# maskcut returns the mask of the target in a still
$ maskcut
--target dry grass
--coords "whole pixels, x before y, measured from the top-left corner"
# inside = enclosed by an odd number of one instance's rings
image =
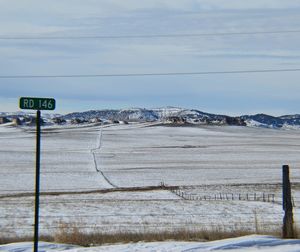
[[[196,231],[180,230],[171,232],[169,231],[162,232],[144,233],[140,233],[128,232],[130,233],[122,232],[113,234],[97,233],[86,234],[79,232],[76,228],[71,231],[66,232],[68,233],[60,233],[55,235],[54,242],[69,244],[74,244],[84,246],[121,243],[137,242],[142,241],[148,242],[161,241],[171,240],[178,241],[209,241],[242,236],[250,234],[249,232],[225,232],[201,231]]]
[[[87,233],[79,229],[77,224],[68,224],[63,222],[59,224],[59,230],[52,236],[48,236],[40,237],[40,240],[50,242],[78,245],[87,247],[90,246],[106,244],[124,243],[144,241],[147,242],[172,240],[177,241],[210,241],[238,237],[253,234],[257,234],[255,231],[244,230],[243,228],[237,226],[234,230],[228,231],[224,227],[220,226],[216,228],[204,228],[200,230],[190,230],[182,228],[181,230],[154,232],[120,232],[112,234],[108,234],[103,232],[97,232]],[[4,238],[0,238],[0,244],[6,244],[14,242],[32,241],[33,237],[26,237]],[[278,237],[281,235],[281,229],[280,225],[275,231],[270,231],[263,229],[256,223],[258,232],[259,234],[272,235]],[[299,234],[299,229],[297,233]],[[300,238],[298,235],[297,238]]]
[[[230,231],[226,231],[225,228],[221,227],[197,230],[189,230],[183,228],[179,230],[170,231],[152,232],[121,232],[110,234],[99,232],[88,233],[80,231],[80,230],[76,225],[72,225],[61,222],[59,231],[55,234],[53,238],[53,242],[86,246],[107,244],[122,243],[136,242],[143,241],[147,242],[160,241],[172,240],[177,241],[210,241],[230,238],[239,237],[247,235],[254,234],[254,231],[244,230],[238,227],[234,230]],[[280,237],[280,231],[274,232],[261,231],[260,233],[265,234],[276,236]]]
[[[0,237],[0,244],[6,244],[18,242],[29,242],[33,241],[33,237],[27,236],[23,236],[25,237]],[[49,236],[41,236],[40,239],[41,240],[48,242],[53,242],[53,237]]]

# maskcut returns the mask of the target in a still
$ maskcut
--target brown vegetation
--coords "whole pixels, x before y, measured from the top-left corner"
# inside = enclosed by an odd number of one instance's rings
[[[190,230],[182,228],[181,230],[154,232],[121,232],[110,234],[96,231],[90,233],[80,230],[76,224],[75,225],[64,223],[60,223],[59,230],[52,236],[48,236],[40,237],[40,240],[44,241],[85,246],[92,246],[106,244],[124,243],[144,241],[146,242],[163,241],[169,240],[178,241],[210,241],[231,238],[244,236],[257,233],[257,232],[248,230],[238,229],[230,231],[226,231],[223,227],[212,228],[204,228],[200,230]],[[0,244],[5,244],[15,242],[32,241],[33,237],[26,237],[4,238],[0,238]],[[259,230],[259,234],[273,235],[274,236],[280,237],[281,231],[280,227],[278,227],[277,231],[267,231],[257,227],[257,231]]]

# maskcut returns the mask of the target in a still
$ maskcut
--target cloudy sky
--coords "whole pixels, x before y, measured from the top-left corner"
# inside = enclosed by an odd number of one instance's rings
[[[156,0],[32,0],[0,0],[0,111],[18,111],[18,100],[21,96],[54,97],[57,101],[57,113],[94,109],[139,107],[152,108],[166,106],[173,106],[198,109],[203,111],[233,115],[260,113],[267,113],[276,115],[300,113],[300,71],[283,72],[191,75],[143,76],[111,76],[60,78],[49,78],[49,76],[88,75],[114,75],[124,74],[210,72],[279,69],[300,69],[300,0],[294,0]],[[40,76],[45,78],[14,78],[21,76]]]

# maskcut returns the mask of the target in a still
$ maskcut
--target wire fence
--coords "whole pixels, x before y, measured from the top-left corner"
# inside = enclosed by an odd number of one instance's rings
[[[153,188],[145,194],[139,194],[140,191],[136,188],[132,191],[118,191],[118,195],[113,191],[73,194],[49,194],[41,195],[40,202],[40,230],[43,235],[54,235],[63,229],[71,231],[75,228],[83,232],[102,232],[106,233],[129,232],[148,232],[186,230],[192,231],[205,229],[230,231],[235,230],[254,231],[265,231],[280,230],[282,223],[283,214],[280,189],[277,184],[263,185],[263,188],[252,186],[248,188],[243,185],[227,187],[221,186],[189,186],[175,187],[169,186],[162,182],[158,187]],[[0,215],[0,237],[29,235],[33,234],[34,218],[34,195],[20,197],[12,196],[0,197],[0,211],[4,214]],[[295,205],[300,201],[300,197],[296,194],[294,198]],[[249,206],[247,202],[253,202]]]
[[[181,190],[172,190],[173,193],[182,198],[186,200],[199,200],[197,201],[205,200],[203,201],[209,200],[213,200],[217,201],[224,200],[230,200],[235,201],[233,200],[246,201],[255,201],[270,202],[274,203],[275,201],[275,194],[271,193],[266,193],[268,194],[262,193],[220,193],[212,195],[205,195],[199,196],[196,194],[187,193]]]
[[[213,205],[215,200],[221,204],[232,200],[232,194],[227,194],[221,193],[222,196],[217,199],[196,197],[192,198],[186,194],[182,197],[182,191],[173,189],[172,193],[179,198],[173,199],[95,199],[81,197],[72,199],[68,198],[62,199],[55,196],[41,197],[40,231],[45,235],[54,234],[58,232],[63,228],[65,230],[72,230],[75,228],[83,232],[103,232],[107,233],[122,232],[148,232],[186,230],[217,229],[220,230],[243,230],[254,231],[258,229],[258,221],[260,230],[279,230],[281,223],[283,214],[279,207],[257,209],[250,208],[246,209],[232,208],[227,204],[226,212],[221,209],[216,209],[213,211],[201,211],[205,208],[198,209],[193,207],[187,207],[187,205],[203,201]],[[0,237],[9,235],[16,236],[29,235],[33,233],[34,219],[34,202],[32,197],[22,199],[22,201],[5,199],[0,200],[1,209],[7,208],[8,209],[0,218]],[[267,201],[268,197],[266,195],[264,204],[272,204],[273,197],[269,196],[270,202]],[[132,211],[125,206],[133,204]],[[108,213],[110,209],[115,209],[112,213]],[[239,198],[233,197],[238,203]],[[257,195],[257,202],[258,200],[261,195]],[[137,205],[137,209],[133,208]]]

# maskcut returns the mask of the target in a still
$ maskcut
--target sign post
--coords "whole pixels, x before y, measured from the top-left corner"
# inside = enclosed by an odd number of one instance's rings
[[[39,98],[25,97],[21,97],[19,101],[19,107],[22,109],[26,109],[37,110],[36,115],[36,166],[35,189],[35,207],[34,230],[34,247],[33,251],[38,252],[39,229],[39,207],[40,185],[40,166],[41,132],[41,110],[55,110],[56,101],[51,98]]]
[[[35,209],[34,228],[34,252],[38,252],[39,229],[39,207],[40,187],[40,156],[41,130],[41,114],[40,110],[38,110],[36,116],[36,168],[35,187]]]

